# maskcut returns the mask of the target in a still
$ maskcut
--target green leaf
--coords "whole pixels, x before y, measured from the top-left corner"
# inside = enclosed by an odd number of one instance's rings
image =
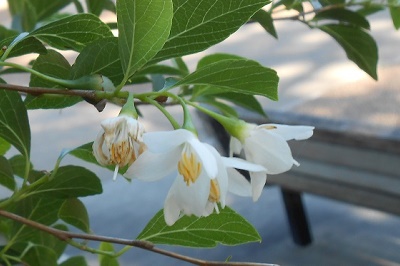
[[[23,29],[28,32],[34,29],[36,24],[38,20],[38,18],[35,6],[33,5],[32,0],[31,1],[27,0],[29,1],[25,1],[24,4],[21,19],[21,24]]]
[[[75,257],[70,257],[70,258],[62,262],[59,266],[88,266],[88,265],[86,261],[85,257],[81,256],[73,256]]]
[[[215,94],[214,96],[231,102],[241,107],[264,116],[266,116],[266,115],[259,101],[252,95],[247,95],[235,93],[224,93],[220,94]]]
[[[0,155],[4,155],[11,147],[11,144],[3,139],[3,138],[0,137]]]
[[[350,26],[342,25],[325,25],[317,27],[328,34],[334,38],[342,47],[346,53],[348,58],[358,65],[357,66],[368,74],[377,81],[377,73],[378,51],[376,43],[374,39],[366,32],[362,29]]]
[[[0,157],[0,185],[1,185],[11,190],[14,190],[16,184],[14,178],[12,168],[9,162],[5,157],[1,156]]]
[[[195,71],[176,83],[173,87],[185,85],[209,85],[211,89],[218,88],[218,93],[225,92],[233,92],[251,95],[261,95],[274,100],[278,100],[277,88],[279,79],[275,71],[272,69],[264,67],[255,61],[243,59],[229,59],[219,61],[200,68]]]
[[[21,200],[14,204],[9,211],[21,216],[45,225],[50,225],[55,223],[58,219],[58,211],[64,201],[57,199],[41,198],[33,196]],[[29,241],[33,239],[37,242],[45,236],[35,228],[25,226],[18,222],[13,222],[12,230],[11,235],[14,236],[17,234],[16,242],[25,242]]]
[[[49,45],[58,49],[64,50],[71,49],[77,51],[81,51],[85,46],[93,41],[104,38],[113,36],[113,35],[109,27],[96,16],[92,14],[76,14],[50,23],[37,29],[29,34],[36,37]]]
[[[12,145],[25,156],[29,157],[30,151],[31,137],[29,123],[27,113],[25,106],[22,101],[21,96],[17,92],[4,90],[0,90],[0,137],[1,137]]]
[[[39,21],[40,21],[52,15],[63,8],[71,2],[71,0],[56,0],[58,1],[50,0],[29,0],[24,2],[30,2],[33,7],[34,7],[34,11],[38,20]],[[26,12],[33,12],[33,10],[29,10]]]
[[[171,75],[180,76],[187,75],[187,72],[178,68],[173,67],[171,66],[159,64],[155,64],[157,65],[151,65],[144,67],[134,74],[136,75],[134,76],[139,75],[159,74],[162,75]]]
[[[100,266],[119,266],[119,264],[117,258],[100,254],[99,257]],[[113,245],[113,244],[105,242],[101,242],[99,248],[99,250],[109,252],[113,252],[115,251]]]
[[[366,5],[359,9],[357,9],[357,13],[358,13],[363,16],[366,16],[374,14],[380,11],[382,11],[386,9],[385,5],[377,4],[369,3],[371,4]]]
[[[63,166],[59,168],[53,179],[41,185],[36,186],[33,191],[29,191],[29,195],[37,195],[41,197],[52,198],[65,199],[70,198],[81,197],[98,194],[102,193],[102,188],[101,183],[98,177],[93,173],[87,169],[82,167],[69,165],[67,166]]]
[[[318,0],[319,3],[323,6],[337,5],[341,5],[345,3],[345,0]]]
[[[122,81],[123,77],[123,73],[121,64],[119,56],[118,43],[118,38],[114,37],[109,37],[111,38],[106,38],[95,41],[85,47],[81,52],[77,58],[71,70],[71,74],[70,78],[75,79],[92,74],[101,74],[109,78],[114,84],[118,84]]]
[[[126,80],[160,51],[167,39],[171,28],[173,13],[172,0],[119,0],[117,3],[117,15],[119,35],[119,48],[121,61],[124,74]]]
[[[338,20],[339,23],[344,24],[348,24],[359,27],[364,28],[368,30],[370,29],[370,25],[367,19],[362,15],[356,12],[342,8],[336,8],[334,9],[330,9],[319,12],[314,16],[313,21],[330,20]]]
[[[389,8],[391,17],[392,19],[393,24],[396,30],[398,30],[400,27],[400,2],[397,0],[389,0],[390,5],[391,4]]]
[[[40,246],[32,246],[28,251],[22,258],[24,265],[36,265],[57,266],[57,256],[53,250],[52,251],[52,247]]]
[[[207,217],[185,216],[181,218],[173,225],[169,226],[165,223],[163,211],[159,211],[150,221],[143,231],[140,234],[136,239],[149,241],[156,244],[162,244],[177,245],[191,247],[215,247],[218,243],[226,245],[237,245],[252,242],[260,242],[261,238],[255,228],[244,218],[228,207],[224,207],[219,214],[214,213]]]
[[[190,54],[204,50],[224,40],[237,30],[248,21],[250,17],[262,7],[271,1],[265,0],[248,0],[244,1],[208,0],[197,1],[173,0],[174,14],[171,32],[163,48],[155,57],[152,61],[153,63],[158,61]]]
[[[61,79],[68,79],[70,74],[71,68],[69,62],[65,59],[63,55],[56,51],[52,50],[48,50],[48,53],[44,55],[40,55],[35,61],[32,67],[35,70],[49,76]],[[82,101],[81,97],[49,94],[46,94],[38,96],[27,95],[27,96],[24,102],[28,109],[55,109],[68,107]],[[38,76],[31,74],[29,86],[32,87],[60,88],[65,89],[55,83],[38,77]]]
[[[24,178],[26,166],[26,159],[21,155],[16,155],[9,159],[10,166],[11,165],[14,176],[18,176],[19,177]],[[28,180],[31,184],[37,180],[45,175],[45,173],[41,171],[34,170],[33,168],[34,168],[32,164],[30,162],[30,166],[29,168],[31,169],[28,176]]]
[[[214,54],[213,54],[205,56],[199,60],[196,68],[199,69],[204,67],[210,64],[225,60],[234,59],[242,59],[246,60],[246,58],[233,54],[220,53],[216,53]]]
[[[233,107],[228,105],[228,104],[215,100],[215,98],[211,97],[202,97],[200,101],[199,102],[205,103],[210,105],[218,109],[223,115],[233,117],[238,117],[238,113],[237,112]]]
[[[292,9],[297,11],[300,13],[304,12],[303,5],[303,0],[281,0],[276,3],[273,4],[273,9],[274,9],[279,6],[283,5],[287,10],[291,10]]]
[[[76,227],[77,228],[87,233],[88,233],[90,232],[90,228],[89,217],[85,206],[80,200],[75,198],[71,198],[66,200],[65,201],[61,207],[58,214],[59,218],[61,219],[65,222]]]
[[[7,58],[10,58],[32,53],[45,54],[47,51],[43,44],[40,41],[33,37],[27,37],[16,45],[8,55]],[[13,36],[0,41],[0,45],[1,47],[5,46],[8,47],[16,36]]]
[[[51,247],[57,258],[61,256],[67,247],[67,243],[52,235],[46,232],[41,231],[34,228],[24,227],[19,236],[18,237],[18,245],[14,246],[14,249],[19,250],[22,252],[24,251],[27,245],[32,244],[49,247]],[[68,231],[67,226],[62,224],[58,224],[51,227],[59,230]]]
[[[109,0],[85,0],[86,4],[87,7],[89,12],[96,15],[97,16],[99,16],[102,12],[105,7],[106,3]]]
[[[270,13],[262,9],[261,9],[258,11],[252,16],[252,20],[256,21],[257,22],[271,35],[275,38],[278,39],[278,38],[275,27],[274,26],[273,20]]]
[[[19,13],[23,8],[23,6],[24,0],[8,0],[7,3],[8,1],[9,10],[11,14],[13,16]]]

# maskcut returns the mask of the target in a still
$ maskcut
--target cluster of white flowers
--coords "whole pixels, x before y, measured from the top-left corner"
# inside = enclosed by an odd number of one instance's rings
[[[258,199],[266,182],[267,174],[278,174],[289,170],[294,164],[299,165],[293,158],[287,140],[302,140],[311,137],[313,133],[313,127],[305,126],[292,126],[272,124],[256,125],[246,123],[243,128],[243,122],[238,130],[239,134],[231,139],[231,157],[223,157],[211,145],[201,142],[195,134],[185,129],[179,129],[172,131],[145,133],[143,127],[136,119],[124,115],[103,121],[101,130],[93,145],[94,154],[99,163],[103,165],[116,165],[115,177],[119,168],[128,165],[129,167],[124,176],[130,179],[135,178],[146,181],[155,181],[174,173],[176,178],[169,191],[164,204],[164,216],[167,224],[172,225],[183,215],[208,216],[215,211],[219,212],[219,204],[223,209],[228,191],[241,196],[253,197],[254,202]],[[250,182],[235,169],[248,170],[251,178]],[[245,159],[232,157],[233,153],[239,153],[244,150]]]

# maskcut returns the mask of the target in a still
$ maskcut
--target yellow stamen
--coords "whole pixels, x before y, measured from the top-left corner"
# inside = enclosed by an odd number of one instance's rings
[[[181,159],[178,163],[178,172],[182,175],[187,186],[191,185],[190,184],[195,182],[199,176],[201,172],[201,163],[197,161],[196,155],[192,153],[188,154],[184,152],[183,151],[181,158]]]
[[[214,180],[210,180],[210,192],[208,200],[215,203],[215,202],[219,202],[220,198],[220,192],[219,185],[217,181],[218,180],[212,179]]]
[[[278,127],[270,125],[269,125],[265,125],[261,127],[268,130],[276,129]]]

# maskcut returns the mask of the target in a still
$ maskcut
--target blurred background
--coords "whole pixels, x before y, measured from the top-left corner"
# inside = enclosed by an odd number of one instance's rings
[[[185,57],[186,61],[193,70],[198,59],[206,54],[218,52],[233,53],[256,60],[264,65],[275,69],[280,77],[279,93],[280,101],[276,102],[264,100],[263,105],[267,111],[301,114],[332,119],[354,121],[356,125],[372,127],[381,133],[399,131],[400,125],[400,95],[399,91],[400,73],[400,32],[395,32],[387,10],[371,16],[371,33],[376,39],[379,49],[378,82],[372,79],[346,58],[344,51],[326,34],[291,21],[280,21],[275,24],[279,39],[275,39],[265,33],[264,29],[255,23],[243,27],[224,42],[201,53]],[[234,261],[249,261],[291,265],[315,266],[320,265],[369,265],[392,266],[400,265],[400,217],[316,196],[306,194],[304,200],[313,236],[313,243],[306,247],[297,246],[292,241],[279,188],[269,185],[257,203],[253,203],[251,199],[229,196],[228,205],[245,217],[256,227],[262,237],[262,242],[233,247],[220,246],[214,249],[193,249],[174,247],[164,247],[182,254],[210,260],[224,260],[229,257]],[[135,238],[154,214],[160,209],[173,179],[167,178],[155,184],[135,180],[129,184],[122,176],[113,183],[111,171],[90,165],[91,169],[102,179],[104,192],[101,196],[83,198],[89,212],[92,229],[96,234],[126,238]],[[81,103],[63,110],[39,110],[29,111],[30,124],[32,133],[32,159],[36,169],[51,169],[63,148],[73,148],[94,140],[100,128],[100,120],[118,115],[119,107],[109,104],[101,114],[91,105]],[[138,249],[132,249],[121,257],[121,265],[187,265],[182,262]],[[171,129],[167,121],[152,107],[142,107],[141,112],[145,115],[141,121],[148,131]],[[210,128],[199,123],[200,139],[219,146]],[[9,26],[10,22],[6,0],[0,0],[0,25]],[[28,85],[28,75],[8,75],[7,81],[13,84]],[[88,166],[84,162],[68,156],[62,163]],[[307,140],[298,149],[293,151],[294,155],[307,152]],[[98,265],[96,255],[86,254],[90,265]],[[113,14],[104,12],[102,16],[105,21],[116,20]],[[79,250],[68,248],[66,256],[82,254]],[[66,56],[72,64],[76,55],[72,52]],[[32,59],[28,56],[14,60],[27,62]],[[179,108],[171,107],[172,112],[179,116]],[[75,11],[70,6],[67,11]]]

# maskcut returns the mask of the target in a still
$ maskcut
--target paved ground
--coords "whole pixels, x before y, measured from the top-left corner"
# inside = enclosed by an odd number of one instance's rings
[[[264,33],[262,29],[254,25],[245,28],[227,40],[225,44],[217,46],[206,52],[234,52],[259,61],[277,70],[281,78],[280,87],[280,103],[265,102],[265,108],[274,110],[302,112],[309,114],[328,116],[339,119],[343,116],[389,128],[399,127],[400,101],[397,85],[399,81],[398,74],[400,33],[394,31],[386,15],[382,14],[373,18],[372,31],[380,46],[380,82],[375,83],[353,64],[347,61],[344,53],[330,38],[319,32],[310,30],[295,23],[283,22],[276,25],[280,40],[276,41]],[[235,247],[221,247],[211,250],[203,250],[172,248],[188,255],[222,261],[230,255],[233,260],[265,262],[295,266],[356,265],[400,266],[400,218],[394,216],[309,195],[304,197],[315,240],[311,246],[303,248],[293,244],[289,234],[278,188],[266,188],[260,200],[255,204],[248,199],[229,197],[229,205],[249,219],[259,231],[263,239],[262,243]],[[89,210],[94,232],[117,237],[135,237],[154,214],[161,208],[171,180],[164,179],[156,189],[153,184],[136,181],[129,185],[121,178],[114,182],[110,181],[111,173],[98,168],[92,168],[101,176],[105,193],[98,197],[84,198]],[[109,106],[100,115],[92,106],[80,105],[60,111],[30,111],[34,164],[39,168],[51,168],[62,148],[70,148],[93,140],[97,133],[100,121],[105,118],[115,116],[118,112],[117,108]],[[122,257],[122,265],[182,265],[173,260],[138,250],[131,250]],[[148,130],[165,129],[165,121],[149,120],[157,116],[150,110],[144,110],[145,116],[144,124]],[[186,58],[193,67],[199,55]],[[0,10],[0,21],[7,21],[6,13]],[[94,256],[88,256],[91,265],[97,265]],[[64,163],[81,163],[71,157]],[[22,83],[15,77],[10,77],[10,82]],[[68,254],[76,254],[75,250],[70,249]],[[213,141],[210,137],[202,134],[209,141]],[[4,6],[4,0],[0,0],[0,6]],[[340,108],[333,108],[338,104]]]

